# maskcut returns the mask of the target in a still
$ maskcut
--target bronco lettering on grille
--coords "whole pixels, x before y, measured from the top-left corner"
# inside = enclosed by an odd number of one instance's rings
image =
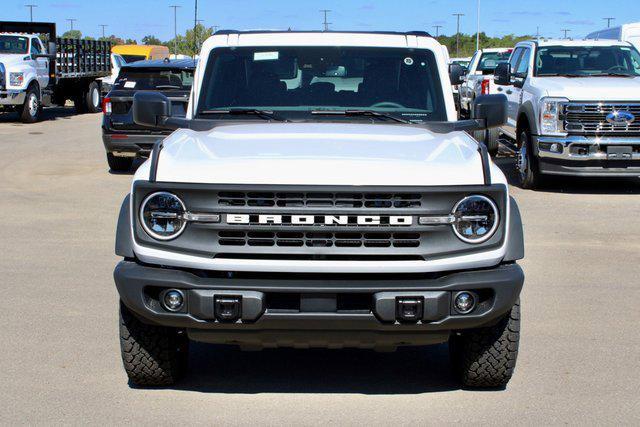
[[[362,226],[409,226],[413,225],[413,216],[400,216],[360,215],[356,216],[350,215],[297,215],[263,214],[226,214],[226,224],[282,225],[343,226],[351,225]]]

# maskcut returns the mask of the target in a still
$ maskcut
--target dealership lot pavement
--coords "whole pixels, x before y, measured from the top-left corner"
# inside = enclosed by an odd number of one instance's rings
[[[522,264],[527,277],[523,294],[523,335],[516,374],[505,391],[462,391],[450,379],[447,346],[403,350],[389,354],[364,351],[284,350],[244,353],[232,348],[194,344],[189,377],[173,389],[142,390],[129,387],[120,361],[117,333],[117,294],[112,280],[114,230],[119,206],[130,185],[131,176],[109,174],[100,137],[100,115],[74,116],[69,110],[46,110],[45,121],[31,125],[18,124],[12,115],[0,114],[0,210],[4,223],[0,246],[1,325],[0,332],[0,423],[140,423],[144,424],[188,422],[238,424],[323,423],[340,424],[441,423],[474,422],[505,424],[640,424],[640,401],[638,397],[640,342],[640,180],[592,181],[565,181],[540,193],[512,188],[524,217],[527,257]],[[504,170],[512,170],[512,159],[503,156],[499,161]]]

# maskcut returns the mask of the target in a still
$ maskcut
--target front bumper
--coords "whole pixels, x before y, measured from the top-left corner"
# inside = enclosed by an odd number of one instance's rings
[[[192,272],[143,265],[133,261],[121,261],[115,269],[114,277],[121,300],[130,310],[149,323],[186,329],[192,339],[206,342],[232,344],[253,348],[288,346],[391,348],[401,345],[423,345],[446,341],[451,331],[489,325],[509,311],[518,298],[524,282],[524,274],[516,263],[505,264],[489,269],[455,272],[436,275],[332,275],[221,273]],[[397,298],[419,299],[424,302],[420,320],[409,322],[397,320]],[[215,302],[218,297],[239,297],[241,309],[239,318],[231,322],[219,319]],[[179,289],[185,296],[185,305],[180,312],[169,312],[160,304],[160,293],[171,288]],[[472,291],[479,301],[474,310],[467,314],[458,314],[452,304],[453,296],[460,291]]]
[[[640,176],[640,137],[599,137],[577,136],[556,137],[534,136],[533,140],[539,159],[540,171],[545,174],[583,176]]]
[[[105,133],[103,130],[102,137],[104,146],[107,152],[119,157],[149,157],[154,144],[158,141],[164,139],[167,135],[159,134],[141,134],[119,133]]]
[[[0,105],[11,105],[13,106],[17,105],[21,105],[25,102],[26,92],[22,90],[0,90]]]

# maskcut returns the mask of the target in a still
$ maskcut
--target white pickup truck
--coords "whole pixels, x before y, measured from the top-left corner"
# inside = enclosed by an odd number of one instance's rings
[[[522,188],[534,188],[546,175],[599,176],[640,176],[640,54],[631,43],[611,40],[540,40],[518,43],[508,62],[497,66],[495,78],[499,92],[508,95],[508,121],[499,131],[516,142],[518,175]]]
[[[426,33],[392,33],[219,31],[204,43],[195,74],[187,117],[171,117],[171,100],[158,92],[138,91],[133,100],[133,116],[138,124],[176,130],[155,146],[149,159],[136,171],[130,193],[123,202],[117,228],[116,253],[123,258],[113,273],[120,298],[120,335],[124,368],[133,384],[158,385],[173,383],[186,368],[189,341],[238,345],[245,350],[267,347],[354,347],[391,350],[398,346],[449,342],[454,365],[464,386],[504,387],[512,376],[518,351],[520,294],[525,276],[516,261],[525,255],[519,211],[502,172],[491,160],[485,148],[464,131],[503,125],[507,109],[504,95],[478,96],[474,105],[474,119],[458,121],[450,85],[459,83],[463,73],[458,65],[448,70],[446,50]]]
[[[22,121],[28,123],[37,121],[44,106],[55,105],[64,105],[67,100],[73,100],[77,112],[99,112],[101,108],[100,78],[110,75],[110,42],[102,41],[69,39],[56,37],[56,27],[54,23],[20,22],[0,22],[0,111],[15,111],[19,113]],[[44,36],[48,41],[47,46],[41,41],[40,36]]]

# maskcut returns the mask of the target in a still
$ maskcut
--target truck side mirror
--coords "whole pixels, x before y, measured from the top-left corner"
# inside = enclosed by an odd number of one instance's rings
[[[464,82],[463,78],[465,74],[464,68],[458,64],[450,64],[449,67],[449,73],[451,85],[455,85],[454,86],[462,84]]]
[[[504,125],[507,120],[507,110],[508,104],[506,95],[501,94],[494,95],[481,95],[476,98],[473,104],[472,113],[472,118],[483,120],[487,129]]]
[[[511,65],[508,63],[499,63],[496,67],[494,73],[494,82],[498,85],[511,85]]]
[[[136,124],[151,127],[164,127],[167,120],[171,115],[172,108],[171,101],[166,96],[158,92],[139,91],[134,94],[133,101],[133,119]]]
[[[57,46],[55,42],[50,41],[49,43],[48,41],[48,54],[54,59],[56,58],[57,54]]]

